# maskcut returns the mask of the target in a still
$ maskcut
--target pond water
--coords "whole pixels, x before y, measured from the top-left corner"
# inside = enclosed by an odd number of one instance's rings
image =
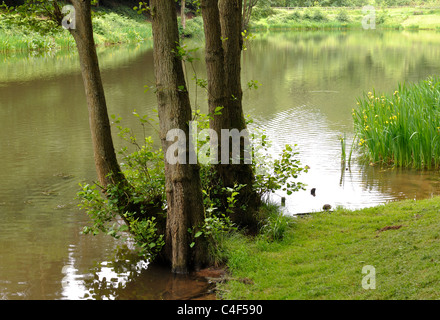
[[[133,258],[118,241],[106,236],[87,236],[80,233],[88,218],[84,212],[78,210],[75,198],[79,183],[96,180],[85,98],[77,57],[72,51],[40,56],[0,56],[0,149],[1,153],[0,190],[0,299],[184,299],[205,297],[210,287],[208,282],[197,278],[171,276],[169,272]],[[286,198],[286,210],[288,214],[317,211],[325,204],[350,208],[366,207],[400,199],[420,199],[440,194],[439,172],[424,172],[412,170],[394,170],[362,165],[353,160],[350,170],[341,169],[341,150],[339,137],[345,135],[350,146],[353,135],[351,110],[356,104],[356,98],[371,90],[392,92],[400,81],[412,82],[440,72],[440,36],[434,32],[384,32],[368,30],[345,32],[300,32],[257,34],[243,55],[243,85],[254,79],[263,85],[257,90],[245,90],[244,99],[245,112],[254,118],[256,126],[265,129],[273,144],[272,149],[275,155],[285,144],[297,144],[301,162],[311,168],[307,174],[301,175],[299,180],[307,184],[307,189]],[[154,84],[151,43],[147,42],[140,45],[108,48],[99,50],[101,68],[110,114],[120,114],[124,125],[141,130],[132,112],[135,108],[140,114],[153,114],[156,102],[153,90],[146,92],[144,86]],[[191,83],[192,101],[206,111],[206,96]],[[202,61],[193,65],[199,77],[206,77]],[[194,38],[190,45],[203,47],[202,41]],[[115,136],[116,148],[124,146],[123,142]],[[272,198],[278,202],[284,194],[279,193]],[[192,68],[187,68],[188,78],[192,79]],[[316,197],[311,196],[310,188],[316,188]],[[197,53],[202,59],[203,51]]]

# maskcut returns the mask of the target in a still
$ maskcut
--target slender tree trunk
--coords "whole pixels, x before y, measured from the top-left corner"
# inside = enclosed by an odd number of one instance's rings
[[[226,128],[231,129],[246,130],[247,128],[243,112],[242,99],[243,94],[241,84],[241,55],[243,44],[243,40],[241,32],[242,22],[242,0],[219,0],[220,20],[222,34],[224,54],[224,68],[226,95],[227,96],[226,105],[228,121]],[[251,164],[247,164],[243,162],[239,164],[221,164],[221,174],[224,185],[230,187],[236,184],[246,185],[241,191],[233,218],[237,223],[250,228],[255,228],[258,222],[255,216],[255,211],[260,204],[260,200],[253,188],[254,176]],[[245,141],[241,139],[241,154],[243,157]],[[249,146],[249,140],[245,143]],[[246,209],[240,209],[244,205]]]
[[[181,0],[181,21],[183,29],[186,29],[186,16],[185,14],[186,2],[185,0]]]
[[[244,0],[243,8],[243,12],[242,31],[246,30],[248,27],[252,13],[253,9],[256,5],[258,2],[258,0]]]
[[[186,138],[186,159],[189,159],[188,155],[192,146],[188,145],[189,139],[189,124],[192,114],[189,97],[186,87],[182,65],[182,62],[176,53],[179,40],[177,17],[173,0],[150,0],[154,45],[154,58],[161,140],[164,153],[167,154],[168,148],[175,142],[166,140],[167,133],[174,129],[182,130]],[[195,164],[186,164],[182,163],[172,164],[165,158],[165,168],[167,203],[167,217],[165,250],[170,259],[173,273],[187,273],[192,267],[196,269],[202,267],[207,258],[206,248],[203,237],[196,238],[195,247],[189,248],[193,237],[188,231],[189,227],[197,230],[204,222],[204,212],[199,171],[199,166]]]
[[[218,0],[202,0],[201,5],[205,36],[205,59],[207,72],[208,86],[208,98],[209,112],[212,116],[210,119],[210,129],[213,129],[217,135],[217,139],[211,139],[211,143],[216,147],[218,157],[220,153],[221,130],[228,128],[229,124],[228,117],[227,101],[226,82],[224,64],[224,53],[221,35],[220,14],[219,16]],[[216,113],[217,107],[223,107],[220,114]],[[219,170],[219,165],[216,165],[218,172]]]
[[[114,148],[104,92],[93,35],[91,15],[91,6],[90,1],[84,0],[72,0],[75,9],[76,23],[76,28],[69,30],[73,36],[77,46],[89,113],[89,121],[93,145],[95,164],[98,177],[100,184],[105,188],[110,184],[115,184],[120,183],[127,184],[125,178],[121,172],[117,159]]]
[[[201,6],[204,23],[205,39],[205,54],[208,82],[208,93],[209,113],[214,114],[216,107],[224,106],[221,115],[214,115],[210,122],[210,128],[217,132],[219,142],[223,141],[221,129],[237,129],[241,131],[246,129],[246,123],[244,118],[242,104],[241,69],[242,35],[241,37],[242,0],[201,0]],[[254,177],[251,165],[244,163],[243,158],[240,164],[232,164],[229,160],[232,154],[231,144],[229,150],[220,150],[225,145],[220,145],[218,152],[219,156],[223,151],[229,153],[228,162],[221,161],[215,166],[217,174],[225,187],[232,187],[236,184],[246,185],[240,192],[236,208],[231,216],[234,222],[242,226],[253,228],[258,224],[254,214],[260,202],[253,188]],[[244,141],[242,139],[240,149],[241,155],[244,155]],[[242,205],[246,207],[245,211],[241,209]]]
[[[163,233],[165,223],[161,215],[157,215],[158,211],[157,207],[151,206],[151,212],[141,215],[141,203],[134,203],[130,197],[132,187],[126,179],[120,168],[116,155],[113,143],[105,96],[101,77],[96,49],[93,36],[93,31],[91,15],[91,4],[89,0],[71,0],[75,10],[75,19],[76,17],[75,29],[69,29],[75,40],[77,47],[88,107],[89,119],[94,155],[95,165],[99,182],[104,191],[111,185],[117,185],[120,190],[125,190],[115,198],[121,216],[129,227],[129,224],[124,213],[129,212],[133,214],[138,218],[144,219],[154,216],[158,219],[158,232]]]
[[[243,43],[241,32],[242,4],[242,0],[220,0],[219,4],[220,12],[220,18],[222,33],[224,53],[224,63],[226,82],[226,86],[229,109],[229,118],[230,128],[235,128],[241,130],[246,128],[242,105],[242,98],[243,94],[241,84],[241,55]]]
[[[243,10],[242,19],[242,32],[247,26],[247,21],[246,16],[247,18],[248,5],[247,0],[242,0],[244,1],[243,4],[243,8],[242,12]]]

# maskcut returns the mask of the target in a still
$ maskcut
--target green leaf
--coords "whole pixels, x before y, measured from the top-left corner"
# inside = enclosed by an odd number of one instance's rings
[[[195,234],[195,238],[197,238],[201,236],[202,234],[202,232],[200,231]]]
[[[118,229],[122,232],[124,232],[129,230],[128,226],[127,225],[123,225]]]
[[[220,111],[224,109],[224,107],[222,106],[218,106],[217,108],[216,106],[214,113],[217,115]]]

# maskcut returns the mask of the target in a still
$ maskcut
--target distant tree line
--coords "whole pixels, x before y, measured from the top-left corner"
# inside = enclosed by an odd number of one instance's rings
[[[259,0],[258,6],[261,7],[309,7],[313,6],[328,7],[346,7],[361,6],[369,4],[373,5],[386,6],[401,6],[418,5],[422,5],[434,3],[437,3],[437,1],[405,0],[377,0],[373,1],[369,0]]]
[[[122,5],[134,6],[139,4],[139,0],[121,0],[117,1],[113,0],[98,0],[99,5],[105,6],[109,6]],[[4,2],[6,5],[11,6],[16,6],[24,4],[25,0],[2,0],[4,1],[0,1],[0,2]],[[72,2],[70,1],[63,1],[66,2]]]
[[[108,8],[119,6],[125,6],[134,7],[139,5],[139,0],[97,0],[97,6],[110,7]],[[199,8],[200,4],[200,0],[186,0],[185,6],[188,11],[196,12]],[[7,6],[18,6],[24,4],[25,0],[0,0],[0,5],[3,1]],[[181,0],[176,0],[176,8],[180,10]],[[149,0],[145,1],[142,1],[149,5]],[[69,3],[72,1],[67,0],[63,2]],[[59,1],[62,2],[64,1]]]
[[[243,0],[243,8],[251,8],[246,12],[250,13],[255,6],[260,9],[274,7],[357,7],[370,4],[370,5],[385,6],[404,6],[419,5],[440,4],[440,0],[432,0],[430,1],[418,0],[340,0]],[[117,1],[113,0],[98,0],[96,6],[112,8],[113,7],[123,6],[134,7],[139,5],[139,0],[121,0]],[[176,10],[180,12],[182,4],[184,7],[186,13],[200,13],[200,0],[175,0],[176,4]],[[0,4],[2,2],[9,6],[18,6],[23,4],[25,0],[0,0]],[[149,4],[150,0],[144,1],[148,6]],[[246,20],[245,13],[242,17]],[[71,2],[70,0],[64,2]]]

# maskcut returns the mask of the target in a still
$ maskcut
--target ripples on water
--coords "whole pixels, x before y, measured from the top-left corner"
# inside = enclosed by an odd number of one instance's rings
[[[279,204],[281,196],[287,198],[286,205],[287,211],[292,214],[321,211],[324,204],[329,204],[334,208],[340,206],[350,209],[356,209],[373,206],[400,199],[420,199],[440,194],[439,172],[373,167],[356,161],[356,151],[352,156],[353,160],[350,165],[341,166],[341,145],[339,139],[345,132],[332,130],[319,112],[312,111],[305,105],[275,114],[273,118],[260,125],[267,132],[268,136],[274,138],[273,154],[278,155],[286,144],[297,144],[297,148],[302,165],[311,167],[308,173],[302,173],[297,180],[306,184],[307,191],[300,191],[289,196],[282,192],[278,192],[272,199]],[[347,158],[350,151],[353,133],[346,134],[347,148]],[[310,192],[312,188],[316,188],[316,197],[312,196]]]
[[[373,206],[393,198],[372,187],[370,191],[363,181],[362,172],[363,167],[355,164],[348,170],[341,166],[341,147],[339,138],[343,133],[329,129],[327,123],[320,113],[312,110],[306,106],[300,106],[275,115],[274,118],[264,123],[263,127],[271,138],[275,136],[274,153],[278,155],[286,144],[297,144],[297,148],[302,165],[311,167],[308,173],[304,173],[297,179],[307,185],[307,190],[298,192],[289,196],[278,191],[279,196],[287,197],[286,206],[290,213],[303,213],[317,211],[321,211],[324,204],[329,204],[333,207],[340,206],[348,208],[357,208]],[[311,188],[316,188],[316,198],[310,194]],[[352,141],[352,136],[346,136],[347,141]]]

